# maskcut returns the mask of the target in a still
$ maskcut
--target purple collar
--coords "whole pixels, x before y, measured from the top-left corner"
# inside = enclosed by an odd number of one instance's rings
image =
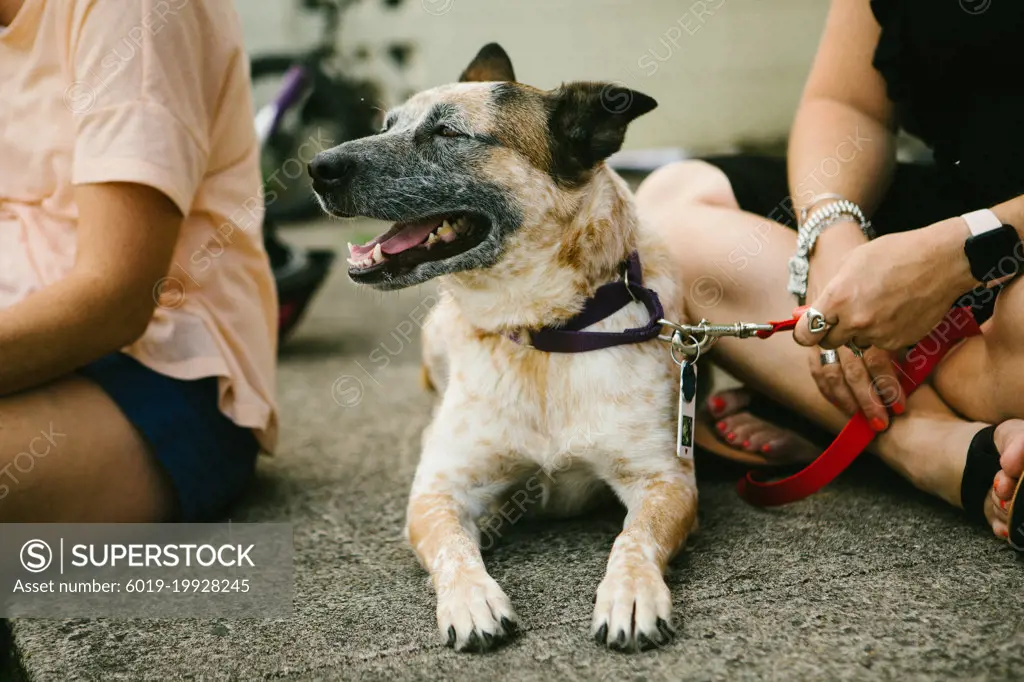
[[[534,331],[525,330],[506,334],[507,338],[517,343],[548,353],[574,353],[598,350],[620,345],[639,343],[657,338],[662,328],[663,308],[655,291],[642,286],[642,271],[638,253],[634,251],[623,264],[623,278],[600,286],[578,314],[560,326],[547,326]],[[597,332],[581,330],[609,317],[634,301],[643,303],[649,312],[650,319],[644,326],[616,332]]]

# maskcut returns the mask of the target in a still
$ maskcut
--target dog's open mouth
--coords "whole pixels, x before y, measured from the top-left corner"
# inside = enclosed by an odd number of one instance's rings
[[[420,263],[443,260],[466,251],[483,241],[488,231],[489,222],[484,216],[467,213],[456,213],[437,216],[410,222],[399,222],[386,232],[362,245],[349,244],[349,275],[355,278],[378,273],[398,274],[408,271]]]

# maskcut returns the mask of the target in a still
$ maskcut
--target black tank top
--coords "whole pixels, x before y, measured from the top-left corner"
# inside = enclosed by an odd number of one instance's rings
[[[871,0],[871,8],[882,29],[873,64],[886,80],[888,94],[896,107],[898,125],[923,140],[933,149],[936,164],[981,207],[993,205],[1024,193],[1024,0]]]

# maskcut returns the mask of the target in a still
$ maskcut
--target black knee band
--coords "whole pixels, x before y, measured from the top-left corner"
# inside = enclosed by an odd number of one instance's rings
[[[968,516],[986,526],[987,522],[984,513],[984,505],[989,492],[993,488],[995,475],[1000,471],[1000,455],[994,441],[995,426],[990,426],[978,432],[974,437],[969,447],[961,485],[961,499],[962,505]]]

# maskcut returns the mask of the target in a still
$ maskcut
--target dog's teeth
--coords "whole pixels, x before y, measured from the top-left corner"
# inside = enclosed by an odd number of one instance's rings
[[[373,265],[373,261],[372,257],[364,259],[361,263],[361,267],[369,267]]]
[[[456,235],[455,232],[446,221],[437,231],[437,235],[442,241],[449,242],[453,241]]]
[[[354,266],[359,266],[360,264],[361,263],[351,258],[347,258],[347,261],[349,265]]]
[[[355,246],[350,242],[348,242],[347,245],[350,255],[353,254]]]
[[[467,227],[465,217],[459,217],[454,224],[454,228],[456,233],[460,233],[464,232]]]
[[[428,237],[426,241],[426,245],[429,246],[439,240],[436,234],[432,232],[428,236]]]
[[[377,243],[375,246],[371,254],[371,258],[373,263],[379,263],[384,261],[381,244]]]

